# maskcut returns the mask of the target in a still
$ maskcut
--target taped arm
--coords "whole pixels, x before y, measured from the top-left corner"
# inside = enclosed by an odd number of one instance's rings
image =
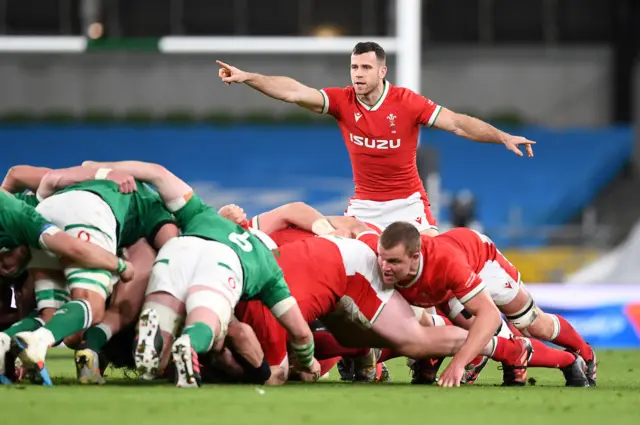
[[[39,200],[45,199],[58,191],[74,184],[96,179],[105,179],[108,172],[100,174],[95,170],[78,166],[69,168],[56,170],[51,170],[44,175],[41,180],[38,188],[36,194]]]

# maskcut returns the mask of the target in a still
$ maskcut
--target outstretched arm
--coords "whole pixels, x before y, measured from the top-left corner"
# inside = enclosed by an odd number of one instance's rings
[[[260,74],[246,72],[218,60],[217,63],[221,68],[219,70],[219,76],[224,83],[228,85],[232,83],[243,83],[264,94],[275,99],[290,103],[293,103],[317,113],[323,112],[324,102],[324,98],[320,91],[309,87],[289,77],[279,76],[268,76]]]
[[[523,155],[519,148],[520,145],[524,145],[528,156],[533,157],[532,145],[536,143],[520,136],[515,136],[502,131],[479,119],[462,114],[456,113],[446,108],[442,107],[433,125],[436,128],[450,132],[462,137],[478,142],[504,144],[506,148],[521,156]]]
[[[97,170],[80,166],[69,168],[49,171],[42,179],[36,193],[40,200],[45,199],[57,191],[74,184],[91,180],[107,179],[113,181],[119,185],[119,188],[122,193],[129,193],[136,190],[136,185],[132,176],[110,170]]]
[[[253,225],[260,230],[268,234],[292,226],[305,230],[310,231],[318,235],[324,235],[332,233],[336,230],[329,220],[324,215],[314,208],[309,205],[302,202],[295,202],[283,205],[272,210],[261,214],[255,217]]]
[[[37,191],[41,181],[46,174],[52,170],[50,168],[42,167],[37,167],[26,165],[18,165],[10,168],[2,183],[2,188],[11,193],[17,193],[29,190],[35,193]]]
[[[139,161],[100,162],[90,161],[85,161],[81,166],[94,169],[112,169],[123,173],[132,175],[135,179],[152,184],[156,189],[162,198],[164,202],[170,209],[171,205],[177,202],[183,203],[191,197],[193,190],[190,186],[161,165]]]

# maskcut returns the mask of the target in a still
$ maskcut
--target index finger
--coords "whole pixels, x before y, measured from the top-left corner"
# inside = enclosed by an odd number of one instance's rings
[[[219,60],[216,60],[216,63],[222,67],[229,70],[231,69],[231,66]]]

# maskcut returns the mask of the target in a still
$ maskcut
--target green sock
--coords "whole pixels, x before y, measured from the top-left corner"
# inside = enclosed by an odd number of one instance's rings
[[[43,326],[43,321],[39,318],[27,317],[15,323],[10,327],[3,332],[7,334],[11,338],[20,332],[30,331],[34,331],[38,329]]]
[[[92,319],[91,311],[89,303],[83,300],[75,300],[65,304],[54,314],[52,318],[45,326],[53,335],[56,342],[60,341],[66,337],[89,327],[91,323]]]
[[[93,326],[86,330],[83,336],[83,341],[85,346],[90,349],[96,352],[99,352],[109,340],[112,335],[112,333],[109,327],[103,324],[96,325],[98,326]]]
[[[214,333],[211,327],[202,322],[195,322],[184,328],[183,335],[188,335],[190,338],[192,347],[196,353],[205,353],[209,351],[213,344],[214,337]]]

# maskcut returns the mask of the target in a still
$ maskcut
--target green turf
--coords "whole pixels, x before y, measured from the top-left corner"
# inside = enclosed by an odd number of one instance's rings
[[[598,387],[584,389],[564,388],[562,373],[556,370],[530,369],[529,375],[537,384],[521,388],[500,388],[501,372],[496,369],[497,363],[490,363],[475,386],[453,389],[409,385],[408,371],[400,359],[389,363],[394,383],[376,384],[337,383],[337,370],[332,370],[330,379],[314,384],[292,383],[280,388],[263,387],[263,394],[255,386],[209,385],[196,390],[177,389],[165,383],[146,383],[124,378],[120,371],[108,371],[108,383],[100,387],[79,386],[73,382],[74,370],[69,350],[54,349],[49,353],[48,366],[55,379],[55,387],[49,388],[21,385],[0,388],[1,424],[45,424],[128,425],[253,424],[300,424],[347,425],[367,424],[403,425],[436,423],[440,425],[463,424],[546,424],[581,425],[640,424],[640,379],[635,370],[640,359],[640,351],[599,351]]]

